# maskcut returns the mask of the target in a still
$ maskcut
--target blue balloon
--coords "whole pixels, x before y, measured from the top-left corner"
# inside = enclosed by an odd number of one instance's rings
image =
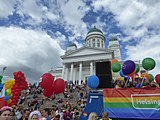
[[[92,89],[96,89],[98,87],[99,83],[99,78],[97,76],[93,75],[91,76],[89,76],[87,81],[87,85]]]
[[[122,70],[122,68],[119,73],[121,77],[124,77],[125,76]]]
[[[9,99],[8,95],[7,97],[6,95],[4,98],[5,101],[8,101]]]
[[[4,85],[4,83],[2,84],[0,84],[0,90],[2,90]]]

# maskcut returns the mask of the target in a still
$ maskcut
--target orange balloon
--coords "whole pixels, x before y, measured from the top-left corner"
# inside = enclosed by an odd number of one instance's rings
[[[113,59],[111,62],[111,64],[115,64],[113,63],[118,62],[118,60],[117,59]]]
[[[132,77],[131,75],[132,79],[132,80],[136,80],[134,79],[139,77],[139,74],[135,73],[135,75],[134,73]]]
[[[148,78],[146,79],[150,80],[150,75],[147,73],[142,73],[141,76],[143,78]]]

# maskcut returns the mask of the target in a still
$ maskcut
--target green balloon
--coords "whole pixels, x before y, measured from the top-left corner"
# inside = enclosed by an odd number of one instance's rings
[[[3,76],[0,76],[0,83],[1,85],[2,81]]]
[[[5,92],[5,96],[8,94],[6,90]]]
[[[145,70],[150,70],[154,69],[154,68],[156,64],[154,60],[155,59],[149,58],[145,58],[144,60],[143,58],[142,65]]]
[[[137,74],[140,70],[140,68],[138,64],[136,64],[136,72]]]
[[[121,70],[121,66],[120,63],[116,62],[117,63],[112,64],[112,71],[115,72],[119,72]]]
[[[152,74],[148,74],[150,75],[150,82],[152,82],[154,80],[154,76]]]
[[[12,96],[14,95],[10,94],[10,98],[14,97]]]

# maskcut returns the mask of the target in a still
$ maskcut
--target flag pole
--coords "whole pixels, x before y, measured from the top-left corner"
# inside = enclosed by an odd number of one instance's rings
[[[2,77],[4,73],[7,67],[5,67],[7,66],[3,67],[1,75]]]

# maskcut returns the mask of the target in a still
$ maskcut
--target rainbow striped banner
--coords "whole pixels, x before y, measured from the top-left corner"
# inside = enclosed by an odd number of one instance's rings
[[[104,111],[106,111],[109,113],[109,117],[114,118],[126,118],[143,119],[160,119],[160,88],[143,88],[139,89],[129,88],[117,88],[119,89],[113,88],[108,88],[103,90],[103,97],[104,107]]]

